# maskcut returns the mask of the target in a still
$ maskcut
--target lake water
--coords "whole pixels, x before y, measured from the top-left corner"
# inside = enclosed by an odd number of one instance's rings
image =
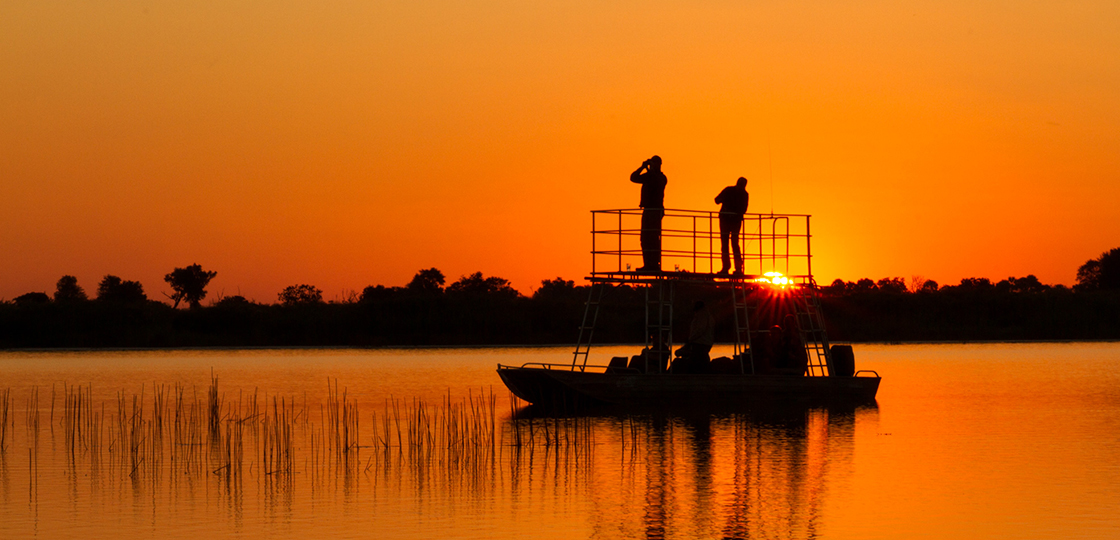
[[[568,418],[513,418],[509,396],[494,371],[495,365],[570,360],[568,348],[397,350],[295,350],[0,353],[0,397],[8,404],[0,456],[0,538],[201,538],[206,537],[551,538],[1120,538],[1120,343],[1073,344],[856,345],[857,369],[874,369],[884,377],[875,406],[682,416],[609,415]],[[631,354],[632,347],[593,350],[593,358]]]

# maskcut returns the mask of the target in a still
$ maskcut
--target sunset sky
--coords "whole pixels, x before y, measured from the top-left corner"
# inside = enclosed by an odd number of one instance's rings
[[[272,302],[287,284],[313,283],[330,299],[371,284],[404,285],[420,268],[437,267],[452,281],[474,271],[504,277],[525,294],[553,276],[580,280],[590,269],[589,209],[637,207],[640,192],[627,175],[652,154],[663,156],[669,208],[715,209],[711,198],[741,175],[750,178],[751,212],[812,213],[817,280],[923,276],[947,285],[968,277],[1038,276],[1044,283],[1073,284],[1078,265],[1120,244],[1120,2],[859,1],[821,2],[668,1],[664,2],[376,1],[5,1],[0,3],[0,300],[32,291],[52,292],[59,276],[72,273],[90,294],[106,273],[142,282],[150,298],[164,299],[164,273],[194,263],[218,272],[210,292]]]

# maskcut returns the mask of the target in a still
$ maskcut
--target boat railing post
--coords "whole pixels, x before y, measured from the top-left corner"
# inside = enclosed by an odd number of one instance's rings
[[[671,361],[673,352],[673,345],[672,326],[673,318],[674,296],[675,286],[674,281],[669,281],[669,294],[668,311],[666,325],[666,331],[667,347],[665,352],[666,356],[664,363],[666,370]]]
[[[807,273],[812,281],[813,274],[811,264],[811,242],[810,219],[811,216],[807,215],[805,216],[806,246],[806,261]]]
[[[715,264],[714,259],[714,237],[713,232],[715,224],[714,223],[714,213],[709,211],[708,228],[709,248],[708,253],[709,273],[714,273],[713,269]]]
[[[623,240],[622,221],[623,211],[618,211],[618,229],[616,235],[618,239],[618,264],[617,271],[621,272],[623,269]]]
[[[591,226],[592,246],[591,252],[592,262],[591,266],[592,268],[591,274],[595,276],[596,266],[596,260],[597,256],[596,251],[596,238],[597,234],[596,223],[596,212],[592,210],[591,214],[592,222]]]
[[[760,215],[757,221],[757,232],[756,232],[758,243],[758,260],[759,268],[758,275],[762,275],[763,273],[765,253],[764,252],[764,245],[765,239],[763,231],[763,217]]]

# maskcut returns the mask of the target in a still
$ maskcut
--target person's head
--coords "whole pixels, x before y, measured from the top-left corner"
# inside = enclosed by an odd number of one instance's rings
[[[791,314],[787,314],[783,319],[783,323],[785,326],[785,331],[790,334],[795,334],[797,331],[798,324],[795,316]]]
[[[748,180],[744,177],[739,177],[736,183],[736,187],[741,188],[741,189],[746,187]]]
[[[662,164],[662,160],[659,156],[655,155],[646,161],[646,165],[647,164],[651,170],[659,170]]]
[[[699,300],[694,303],[693,310],[695,312],[702,311],[705,307],[705,303],[701,300]]]

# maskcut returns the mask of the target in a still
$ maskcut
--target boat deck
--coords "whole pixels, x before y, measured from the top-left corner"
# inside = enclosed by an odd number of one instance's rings
[[[874,400],[881,379],[877,373],[864,371],[850,377],[812,377],[780,375],[692,374],[646,374],[630,372],[615,373],[498,365],[498,374],[516,396],[533,404],[566,408],[573,405],[625,405],[648,406],[667,403],[709,404],[721,406],[759,402],[869,402]]]

